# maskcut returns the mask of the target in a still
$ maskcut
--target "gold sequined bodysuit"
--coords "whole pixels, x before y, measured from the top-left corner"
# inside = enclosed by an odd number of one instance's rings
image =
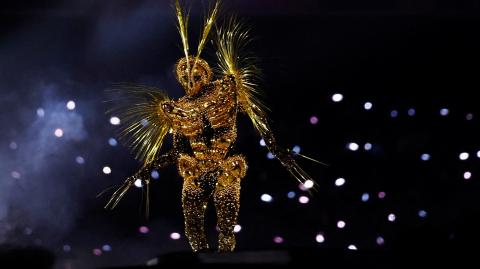
[[[184,181],[182,195],[182,202],[185,219],[186,234],[194,251],[209,249],[204,230],[204,217],[209,198],[213,195],[214,202],[217,212],[219,234],[219,251],[232,251],[235,246],[234,227],[237,222],[240,192],[240,181],[245,176],[247,167],[244,157],[239,155],[229,156],[229,151],[237,137],[236,118],[238,109],[235,82],[232,77],[225,77],[206,86],[201,90],[202,94],[196,97],[184,97],[176,101],[168,101],[162,104],[163,110],[172,123],[172,128],[174,132],[187,138],[190,143],[193,155],[180,153],[177,164],[178,170]]]

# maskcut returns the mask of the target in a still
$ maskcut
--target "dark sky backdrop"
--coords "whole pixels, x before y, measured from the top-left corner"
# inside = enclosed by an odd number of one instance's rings
[[[480,150],[478,116],[478,65],[480,58],[478,37],[480,4],[476,1],[306,1],[254,1],[225,1],[225,15],[235,13],[249,21],[257,38],[253,49],[259,57],[265,74],[263,85],[277,137],[287,147],[300,146],[303,153],[329,163],[328,168],[301,161],[321,186],[306,206],[296,201],[301,192],[295,182],[279,164],[266,158],[266,149],[259,146],[259,138],[244,118],[240,120],[239,149],[247,155],[251,167],[243,185],[239,249],[258,249],[293,246],[339,248],[354,244],[360,249],[378,249],[376,237],[383,236],[386,248],[397,246],[394,242],[413,242],[435,238],[440,241],[472,236],[468,220],[478,212],[479,190],[476,152]],[[151,220],[147,221],[140,215],[140,191],[132,190],[114,213],[101,210],[107,197],[96,199],[95,195],[107,187],[119,183],[139,167],[125,147],[108,145],[108,141],[115,133],[106,115],[103,90],[115,82],[143,83],[160,87],[176,98],[184,94],[173,77],[173,64],[182,56],[170,1],[1,1],[0,15],[0,243],[43,246],[57,253],[60,269],[67,263],[74,268],[140,263],[160,253],[189,249],[183,235],[183,223],[180,201],[181,181],[173,168],[161,171],[159,180],[154,183]],[[351,152],[345,148],[348,142],[373,143],[373,151]],[[193,8],[191,41],[197,41],[201,8]],[[98,258],[92,255],[92,250],[109,244],[114,249]],[[209,214],[210,239],[214,240],[214,213]],[[319,232],[325,233],[326,242],[319,246],[314,239]],[[332,103],[331,95],[338,92],[346,97],[339,103]],[[341,188],[335,187],[334,180],[343,176],[348,182]],[[270,193],[274,200],[269,204],[261,202],[260,195]],[[282,236],[286,243],[276,247],[272,240],[273,236]],[[146,224],[152,232],[140,236],[137,228]],[[75,100],[76,110],[68,111],[64,106],[68,100]],[[457,159],[460,152],[470,152],[470,159],[462,162]],[[336,222],[341,219],[347,222],[346,230],[336,229]],[[169,236],[173,231],[182,234],[181,241],[172,241]],[[56,127],[65,130],[62,139],[52,135]],[[363,104],[368,100],[374,104],[372,111],[364,111]],[[424,153],[432,154],[431,160],[423,163],[419,157]],[[393,224],[386,221],[389,213],[396,213],[397,219]],[[451,112],[446,118],[439,115],[440,108],[448,108]],[[112,175],[103,175],[102,168],[107,165],[112,168]],[[384,201],[375,197],[380,190],[388,193]],[[369,193],[371,198],[366,204],[360,200],[363,193]],[[468,182],[462,178],[467,170],[474,175]],[[418,217],[419,209],[429,213],[424,220]],[[317,126],[309,123],[311,115],[319,118]],[[286,198],[289,190],[297,193],[295,200]],[[406,115],[409,108],[416,108],[416,116]],[[390,118],[391,110],[399,110],[398,118]],[[86,161],[83,165],[75,162],[79,155]],[[466,113],[473,113],[473,120],[465,120]]]

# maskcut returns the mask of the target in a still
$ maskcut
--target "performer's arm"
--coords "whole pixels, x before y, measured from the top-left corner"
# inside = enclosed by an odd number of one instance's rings
[[[118,203],[129,189],[133,186],[136,180],[141,180],[143,185],[148,187],[149,183],[150,183],[151,173],[154,169],[162,169],[166,167],[175,163],[179,155],[182,151],[184,141],[183,137],[179,136],[174,136],[173,149],[162,155],[154,159],[154,161],[144,165],[140,170],[133,175],[127,178],[121,187],[117,189],[110,199],[105,208],[110,209],[115,208]]]

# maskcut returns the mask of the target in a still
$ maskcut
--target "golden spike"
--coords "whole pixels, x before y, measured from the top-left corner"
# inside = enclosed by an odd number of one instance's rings
[[[175,7],[177,20],[178,24],[177,28],[181,37],[184,53],[187,60],[189,56],[188,28],[189,14],[189,12],[188,11],[185,17],[184,14],[182,6],[181,8],[180,2],[179,0],[175,0]],[[190,64],[188,60],[186,61],[187,67],[187,71],[190,72]],[[190,85],[190,75],[188,78]]]
[[[212,28],[215,23],[218,13],[220,5],[220,0],[216,0],[216,2],[213,8],[209,13],[209,14],[204,23],[203,32],[198,47],[196,58],[198,59],[200,56],[204,48],[208,38],[210,32]]]

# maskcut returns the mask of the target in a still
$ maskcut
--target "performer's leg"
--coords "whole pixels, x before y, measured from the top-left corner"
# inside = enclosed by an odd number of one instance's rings
[[[182,204],[184,213],[185,229],[185,233],[193,251],[195,252],[208,249],[209,247],[205,236],[204,225],[204,217],[208,201],[208,197],[203,189],[197,186],[191,181],[184,180],[182,195]]]
[[[241,185],[240,187],[241,179],[245,176],[246,168],[246,164],[244,158],[239,156],[229,159],[227,164],[223,166],[223,173],[218,178],[218,183],[214,194],[214,198],[217,214],[217,220],[219,231],[218,247],[220,252],[234,251],[236,243],[234,232],[234,228],[237,223],[237,219],[240,206],[240,193]]]
[[[230,183],[229,185],[222,187],[218,187],[214,194],[214,198],[217,214],[217,220],[219,231],[218,248],[220,252],[233,251],[235,248],[236,242],[234,232],[234,228],[237,223],[237,218],[240,205],[240,179],[238,178]]]
[[[214,175],[210,174],[206,174],[197,179],[185,179],[184,181],[182,195],[182,204],[184,213],[185,225],[185,233],[194,252],[205,250],[209,248],[205,234],[204,223],[205,212],[207,208],[208,201],[215,187],[216,180]]]

